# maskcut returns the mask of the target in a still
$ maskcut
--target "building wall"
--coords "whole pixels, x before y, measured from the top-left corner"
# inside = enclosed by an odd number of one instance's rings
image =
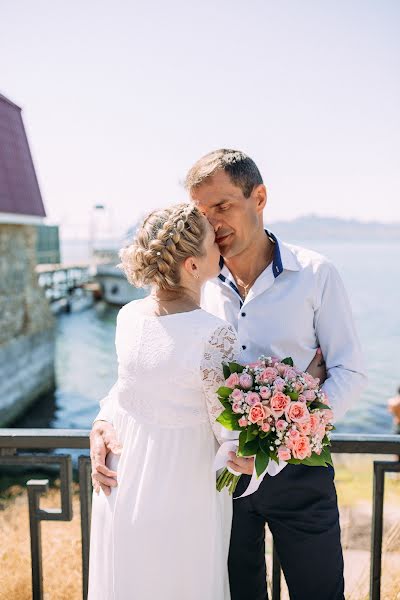
[[[43,291],[39,286],[35,272],[36,258],[36,227],[28,225],[14,225],[0,224],[0,427],[9,423],[40,395],[54,388],[54,331],[55,321]]]

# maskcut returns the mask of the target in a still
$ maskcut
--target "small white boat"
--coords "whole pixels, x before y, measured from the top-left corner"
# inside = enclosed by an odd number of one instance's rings
[[[135,287],[129,283],[123,271],[116,266],[120,263],[117,250],[96,250],[93,254],[93,265],[91,269],[91,273],[94,279],[100,285],[99,295],[107,304],[121,306],[135,299],[144,297],[148,294],[144,289]]]

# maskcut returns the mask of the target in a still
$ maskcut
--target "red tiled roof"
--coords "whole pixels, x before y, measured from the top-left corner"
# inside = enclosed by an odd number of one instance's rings
[[[40,191],[21,115],[21,109],[16,105],[0,94],[0,213],[10,213],[42,217],[46,216]]]

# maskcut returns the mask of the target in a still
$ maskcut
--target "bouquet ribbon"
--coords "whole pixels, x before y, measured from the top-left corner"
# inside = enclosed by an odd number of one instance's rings
[[[279,460],[279,464],[272,460],[270,460],[266,469],[259,477],[258,477],[254,466],[250,482],[247,488],[241,495],[234,498],[235,499],[242,498],[250,495],[257,491],[263,480],[266,475],[275,476],[288,464],[285,461]],[[235,452],[236,454],[239,444],[238,439],[234,439],[223,442],[216,455],[214,461],[215,472],[226,467],[231,473],[237,476],[243,475],[239,472],[237,472],[226,465],[229,458],[229,452]]]

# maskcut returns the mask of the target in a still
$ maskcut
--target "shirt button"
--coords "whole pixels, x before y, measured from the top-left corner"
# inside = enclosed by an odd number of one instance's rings
[[[245,311],[244,313],[243,311],[241,314],[242,317],[245,317],[246,315]]]
[[[246,345],[242,345],[242,349],[245,350],[246,350],[247,346],[246,348]]]

